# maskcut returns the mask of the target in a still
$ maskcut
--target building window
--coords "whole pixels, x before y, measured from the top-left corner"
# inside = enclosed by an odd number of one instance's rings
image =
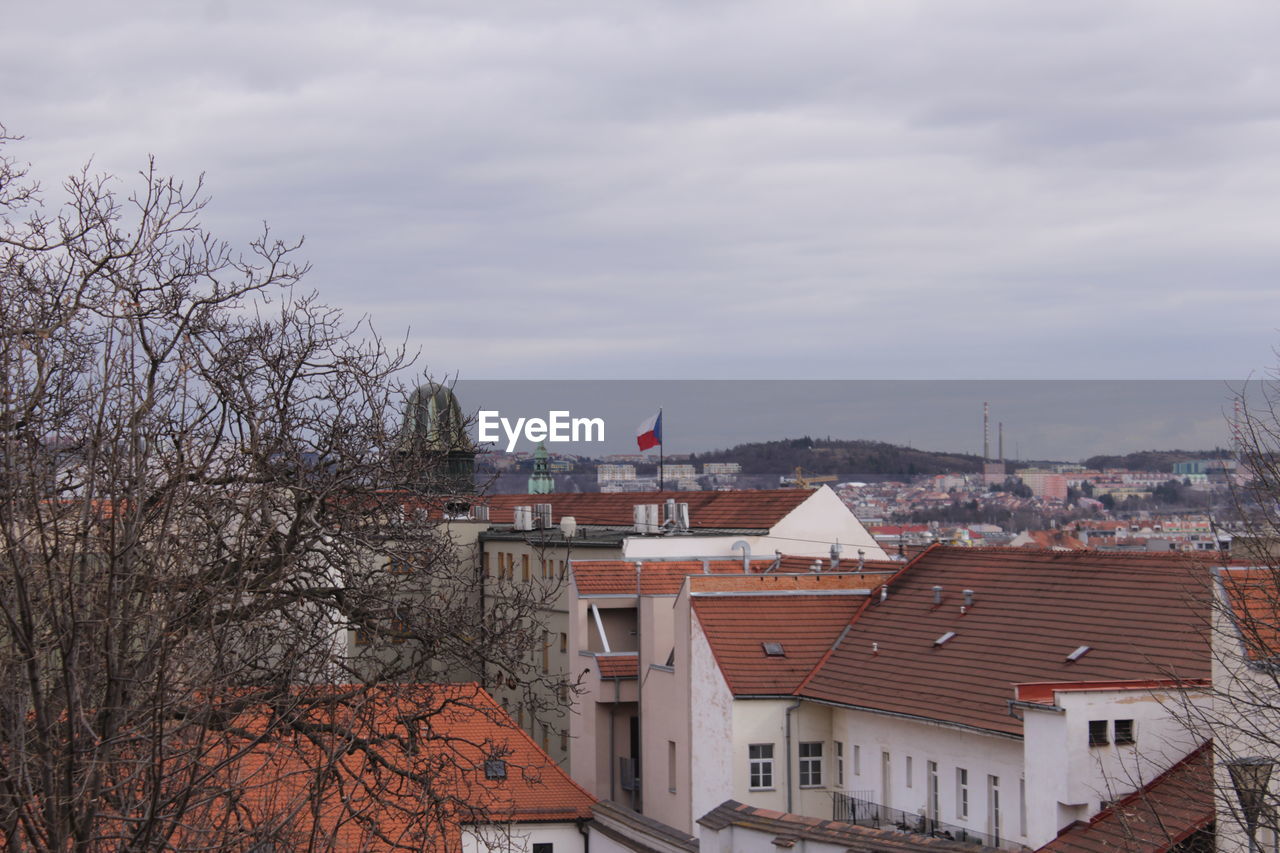
[[[969,799],[968,776],[967,768],[957,768],[957,796],[956,811],[958,819],[967,819],[969,814]]]
[[[492,573],[491,564],[490,553],[486,551],[482,553],[482,563],[483,573],[487,576]]]
[[[1134,730],[1134,719],[1118,719],[1114,721],[1114,735],[1113,742],[1117,745],[1129,745],[1135,743]]]
[[[1002,828],[1000,802],[999,777],[995,776],[988,776],[988,793],[990,834],[994,837],[995,841],[999,844]]]
[[[496,758],[485,760],[484,765],[486,779],[495,780],[505,779],[507,774],[506,763],[504,759]]]
[[[845,781],[844,770],[844,746],[842,742],[836,741],[834,745],[836,768],[835,767],[836,777],[836,786],[843,787]]]
[[[413,567],[408,561],[402,558],[396,558],[394,557],[389,559],[387,566],[388,573],[395,574],[413,574]]]
[[[354,643],[357,645],[368,645],[372,642],[373,638],[372,632],[367,628],[361,627],[354,630]]]
[[[1088,723],[1089,729],[1089,746],[1103,746],[1109,744],[1108,733],[1109,722],[1105,720],[1093,720]]]
[[[531,845],[531,853],[554,853],[554,844],[549,842],[539,842]]]
[[[549,674],[550,662],[549,658],[550,652],[550,635],[548,631],[543,631],[542,636],[542,674]]]
[[[775,786],[773,782],[774,760],[774,744],[751,744],[749,748],[749,787],[754,790],[763,789],[771,789]]]
[[[522,581],[530,581],[530,559],[528,554],[521,554]]]
[[[905,785],[908,789],[913,787],[913,758],[910,756],[905,756]]]
[[[567,634],[562,632],[559,636],[560,640],[560,653],[567,653],[568,649]]]
[[[929,818],[934,821],[938,821],[940,817],[939,790],[938,766],[936,761],[927,761],[927,805],[929,812]]]
[[[860,750],[860,746],[855,744],[852,751],[853,773],[856,777],[861,775]]]
[[[563,730],[560,732],[560,752],[567,752],[568,748],[568,732]]]
[[[670,793],[676,793],[677,789],[677,750],[675,741],[668,741],[668,787]]]
[[[801,742],[799,746],[799,787],[818,787],[822,785],[822,764],[823,742]]]

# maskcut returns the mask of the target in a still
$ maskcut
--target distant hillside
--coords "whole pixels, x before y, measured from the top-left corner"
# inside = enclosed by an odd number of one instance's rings
[[[1231,457],[1230,451],[1220,448],[1212,450],[1189,451],[1177,450],[1160,451],[1156,450],[1139,451],[1125,455],[1103,455],[1091,457],[1082,463],[1088,468],[1095,470],[1114,468],[1155,472],[1171,472],[1175,463],[1196,459],[1222,459]]]
[[[981,471],[982,459],[976,455],[930,452],[875,441],[816,439],[807,437],[743,444],[727,449],[692,455],[690,461],[698,464],[721,461],[735,461],[740,463],[744,474],[788,474],[798,467],[811,474],[866,475],[916,475]]]

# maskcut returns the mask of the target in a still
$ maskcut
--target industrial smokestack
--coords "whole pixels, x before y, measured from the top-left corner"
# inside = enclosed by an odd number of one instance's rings
[[[999,461],[1002,465],[1005,459],[1003,445],[1003,422],[998,422],[998,449]]]
[[[983,459],[984,463],[990,460],[989,445],[989,403],[984,401],[983,406]]]

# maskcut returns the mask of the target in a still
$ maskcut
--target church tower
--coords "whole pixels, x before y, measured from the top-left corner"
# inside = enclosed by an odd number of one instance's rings
[[[529,479],[528,494],[549,494],[554,492],[554,479],[549,470],[549,455],[544,443],[540,443],[534,452],[534,464],[533,473]]]

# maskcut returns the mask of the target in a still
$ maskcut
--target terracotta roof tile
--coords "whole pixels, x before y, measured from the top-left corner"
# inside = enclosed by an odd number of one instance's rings
[[[720,669],[733,693],[737,695],[776,695],[792,693],[832,645],[866,597],[849,594],[820,595],[792,592],[775,595],[725,596],[693,596],[692,606]],[[782,654],[769,654],[764,644],[778,644]]]
[[[640,593],[644,595],[677,595],[686,578],[693,576],[730,576],[743,577],[743,564],[740,558],[708,558],[691,560],[573,560],[570,565],[572,578],[579,596],[617,595],[635,595],[637,591],[637,564],[640,564]],[[775,561],[770,558],[757,558],[750,560],[751,571],[761,577],[802,577],[851,576],[857,562],[842,563],[840,572],[832,573],[826,569],[819,573],[810,571],[813,558],[784,557],[780,568],[766,574]],[[867,573],[855,588],[869,588],[883,583],[888,576],[887,572],[900,570],[904,564],[887,561],[867,561],[864,567]],[[829,559],[823,565],[829,567]]]
[[[1100,812],[1087,822],[1074,823],[1054,840],[1040,849],[1041,853],[1114,853],[1122,850],[1128,853],[1164,853],[1209,825],[1215,818],[1214,807],[1211,746],[1207,743],[1140,789]]]
[[[389,754],[406,771],[432,777],[436,786],[426,800],[422,786],[404,775],[390,775],[361,750],[339,750],[334,770],[340,781],[324,790],[317,804],[313,786],[315,767],[328,764],[328,751],[308,737],[280,738],[260,743],[227,767],[249,786],[239,805],[252,819],[265,822],[267,814],[294,814],[289,830],[303,837],[313,835],[334,849],[375,851],[409,849],[446,853],[458,849],[460,826],[474,822],[555,821],[589,818],[594,798],[579,786],[476,684],[404,685],[371,694],[360,703],[370,720],[357,723],[354,734],[374,742],[420,743]],[[335,721],[351,714],[341,705],[337,711],[314,712],[311,719],[322,731]],[[488,778],[485,762],[501,755],[504,777]],[[254,722],[251,716],[237,723],[252,731]],[[443,812],[432,811],[431,802],[442,804]]]
[[[595,659],[601,678],[638,678],[638,653],[634,652],[626,652],[628,653],[596,654]]]
[[[1269,567],[1225,569],[1219,572],[1218,577],[1230,611],[1234,618],[1236,631],[1246,656],[1253,661],[1275,659],[1280,653],[1280,572]]]
[[[1178,555],[984,548],[933,547],[915,560],[891,582],[887,600],[881,604],[876,596],[832,654],[799,690],[802,695],[852,706],[900,713],[1019,735],[1022,723],[1007,713],[1014,683],[1047,681],[1113,681],[1176,677],[1189,680],[1209,677],[1209,649],[1203,633],[1196,630],[1208,616],[1207,569]],[[1092,650],[1075,662],[1067,662],[1067,654],[1084,644]],[[964,589],[975,590],[974,604],[961,614]],[[943,586],[942,606],[933,606],[933,585]],[[957,632],[944,645],[934,642],[948,632]]]

